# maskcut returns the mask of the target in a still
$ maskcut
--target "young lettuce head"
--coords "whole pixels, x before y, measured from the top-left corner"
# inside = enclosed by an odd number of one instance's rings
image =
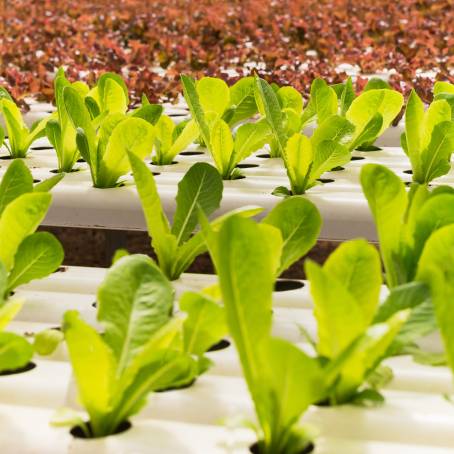
[[[26,125],[19,109],[6,89],[0,86],[0,112],[3,116],[5,122],[8,135],[8,141],[3,141],[4,137],[3,130],[1,135],[3,144],[7,149],[12,158],[25,158],[32,143],[45,135],[45,129],[48,118],[35,122],[30,129]]]
[[[173,314],[174,291],[170,283],[150,258],[143,255],[127,255],[116,261],[107,274],[98,291],[97,297],[98,309],[97,319],[104,329],[103,336],[82,320],[76,310],[65,313],[63,330],[77,384],[80,399],[89,416],[89,421],[85,422],[78,416],[64,422],[78,425],[87,437],[101,437],[115,433],[130,417],[138,413],[146,403],[147,397],[150,392],[177,388],[191,384],[199,374],[207,369],[209,362],[203,356],[206,350],[223,336],[226,330],[222,308],[207,296],[191,293],[183,295],[180,306],[187,314],[186,318]]]

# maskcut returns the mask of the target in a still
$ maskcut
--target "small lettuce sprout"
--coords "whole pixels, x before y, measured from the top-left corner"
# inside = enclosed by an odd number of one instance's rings
[[[188,171],[178,185],[178,190],[176,198],[176,207],[172,227],[165,213],[156,186],[152,172],[148,169],[145,163],[133,153],[129,153],[129,159],[144,213],[147,226],[153,248],[157,256],[158,264],[166,276],[172,280],[178,279],[181,274],[190,266],[197,256],[206,251],[205,241],[201,232],[193,234],[198,222],[198,211],[202,211],[207,216],[211,215],[219,206],[222,197],[223,187],[221,177],[214,167],[206,163],[196,163]],[[252,216],[260,212],[261,208],[247,207],[237,211],[242,212],[244,216]],[[222,222],[232,213],[228,213],[213,220],[212,225],[219,229]]]
[[[254,447],[255,451],[261,454],[273,454],[278,453],[297,454],[311,447],[312,440],[310,431],[301,426],[299,422],[301,416],[311,404],[322,398],[324,376],[322,368],[317,360],[312,358],[293,344],[282,339],[271,337],[272,313],[272,295],[276,268],[275,247],[282,248],[282,240],[277,229],[269,225],[255,223],[251,220],[233,216],[226,220],[218,233],[211,231],[207,232],[210,251],[217,270],[229,330],[237,349],[250,394],[255,406],[258,424],[257,429],[257,442]]]
[[[76,130],[69,117],[64,104],[63,91],[65,87],[72,87],[84,98],[89,92],[88,86],[82,82],[76,82],[71,84],[66,78],[63,68],[59,68],[54,83],[55,103],[57,108],[57,112],[51,116],[46,125],[46,134],[50,142],[55,149],[57,155],[59,172],[71,172],[79,156],[76,140]]]
[[[422,184],[427,184],[436,178],[447,174],[451,168],[450,159],[454,149],[454,123],[451,119],[452,115],[450,103],[445,99],[440,98],[432,102],[426,111],[424,111],[424,104],[413,89],[408,100],[405,113],[405,132],[401,137],[401,145],[410,160],[412,168],[413,181]]]
[[[54,236],[47,232],[36,232],[37,228],[45,217],[51,201],[51,196],[48,192],[64,175],[57,175],[36,185],[33,184],[33,178],[29,170],[22,161],[18,160],[11,163],[4,175],[0,184],[0,259],[7,277],[4,287],[5,292],[2,296],[6,296],[18,286],[36,279],[44,278],[56,270],[62,263],[64,254],[62,246]]]
[[[156,124],[156,136],[154,146],[154,153],[152,157],[152,163],[156,165],[167,165],[172,164],[175,157],[184,150],[198,138],[199,134],[199,130],[197,124],[193,119],[176,125],[171,118],[162,114]]]
[[[12,158],[25,158],[32,143],[45,135],[45,130],[48,117],[34,123],[30,129],[26,125],[19,109],[6,89],[0,86],[0,111],[3,116],[6,126],[8,137],[8,141],[4,141],[4,131],[0,134],[3,144],[7,149]]]

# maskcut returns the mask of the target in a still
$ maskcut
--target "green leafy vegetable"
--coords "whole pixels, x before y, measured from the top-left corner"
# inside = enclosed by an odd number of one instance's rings
[[[36,123],[29,129],[26,125],[19,109],[12,99],[2,86],[2,90],[7,93],[3,93],[0,97],[0,110],[5,121],[8,135],[8,141],[3,143],[12,158],[25,158],[32,143],[39,138],[44,136],[48,117]],[[2,139],[4,136],[3,131],[2,133]]]
[[[222,196],[223,187],[221,178],[215,168],[206,163],[197,163],[192,166],[180,182],[176,199],[177,205],[172,228],[164,212],[152,173],[143,162],[132,153],[128,153],[134,177],[144,213],[149,234],[151,238],[152,246],[156,254],[160,268],[169,279],[175,280],[185,271],[198,255],[206,251],[206,246],[201,232],[192,234],[198,223],[197,214],[200,209],[209,217],[219,206]],[[262,210],[255,208],[243,209],[244,216],[253,216]],[[213,225],[218,228],[226,216],[225,215],[213,221]]]
[[[229,329],[237,348],[250,393],[254,403],[259,424],[258,433],[258,450],[261,454],[282,453],[296,453],[307,447],[310,442],[309,434],[298,425],[301,414],[314,402],[321,398],[320,384],[323,380],[322,370],[318,363],[289,342],[271,337],[271,308],[275,269],[274,248],[269,245],[269,234],[274,228],[270,226],[258,225],[250,220],[234,216],[226,220],[218,233],[211,232],[211,252],[216,265]]]
[[[376,225],[380,245],[380,249],[386,273],[386,284],[391,288],[414,280],[418,261],[425,244],[432,232],[443,226],[454,222],[454,193],[442,187],[430,192],[426,186],[413,185],[407,195],[404,184],[391,170],[383,166],[375,164],[367,164],[362,167],[360,179],[363,190]]]
[[[104,328],[103,337],[81,319],[76,311],[70,311],[65,314],[63,330],[75,376],[81,401],[89,415],[89,425],[83,423],[84,431],[91,437],[105,436],[114,433],[121,424],[140,411],[146,402],[146,397],[150,392],[182,385],[191,381],[198,371],[197,364],[191,356],[178,347],[181,320],[172,318],[173,288],[149,257],[142,255],[130,255],[118,260],[109,271],[98,292],[98,319]]]
[[[401,137],[401,143],[403,148],[410,160],[412,167],[413,181],[424,184],[448,173],[450,169],[450,158],[454,148],[454,123],[451,119],[451,108],[448,102],[443,99],[434,100],[425,112],[423,103],[414,90],[410,94],[406,108],[405,117],[405,132]]]
[[[80,154],[89,165],[94,186],[98,188],[111,188],[119,185],[119,178],[127,173],[130,169],[128,153],[132,153],[142,159],[151,151],[155,137],[155,127],[147,121],[139,117],[127,116],[112,107],[113,111],[106,114],[99,122],[99,128],[96,128],[89,111],[79,93],[72,87],[64,87],[63,94],[65,108],[76,130],[76,140]]]
[[[379,302],[380,287],[382,282],[380,257],[376,249],[363,240],[353,240],[341,244],[330,256],[323,267],[309,260],[304,265],[310,284],[310,289],[314,303],[314,313],[317,323],[318,340],[316,349],[327,376],[326,387],[326,396],[330,404],[335,405],[355,401],[362,396],[367,378],[377,368],[397,334],[408,317],[408,311],[397,311],[379,323],[373,323]]]

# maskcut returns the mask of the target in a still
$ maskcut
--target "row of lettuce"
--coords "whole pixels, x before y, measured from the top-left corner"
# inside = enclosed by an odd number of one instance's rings
[[[306,429],[299,424],[300,418],[310,405],[379,404],[385,400],[378,390],[392,378],[392,372],[381,363],[390,356],[412,354],[417,358],[433,359],[417,345],[420,338],[440,328],[447,352],[434,360],[454,366],[454,306],[454,189],[443,185],[434,189],[414,182],[408,192],[400,178],[384,166],[369,163],[361,169],[361,184],[377,227],[381,252],[361,238],[340,244],[322,267],[309,259],[304,264],[312,295],[317,329],[316,340],[307,335],[307,347],[304,351],[286,340],[271,336],[273,290],[279,275],[307,253],[316,242],[323,221],[316,207],[303,196],[286,197],[259,222],[253,219],[262,208],[245,207],[211,219],[221,201],[224,183],[217,169],[207,163],[195,163],[179,182],[175,215],[171,224],[165,215],[151,170],[132,150],[126,154],[134,176],[157,261],[145,256],[119,251],[97,293],[97,319],[102,327],[102,334],[83,320],[77,311],[65,312],[61,330],[52,329],[39,332],[32,341],[4,329],[24,304],[13,292],[20,285],[53,273],[63,262],[63,250],[57,239],[47,232],[35,232],[51,204],[50,189],[58,182],[59,174],[36,185],[23,160],[11,162],[0,184],[0,282],[2,299],[0,309],[0,372],[16,373],[26,369],[34,354],[51,354],[61,341],[66,343],[81,401],[88,414],[88,421],[73,411],[60,412],[54,424],[75,426],[82,437],[103,437],[118,432],[146,403],[148,393],[190,387],[212,366],[206,353],[228,335],[235,343],[256,412],[257,443],[253,450],[262,454],[309,452],[314,442]],[[200,292],[185,292],[177,303],[172,281],[176,281],[199,254],[209,251],[220,281]],[[384,283],[390,291],[385,301],[380,304],[380,290]]]
[[[223,180],[241,178],[240,163],[260,149],[267,147],[271,158],[281,157],[288,174],[289,186],[276,188],[275,194],[284,196],[301,194],[319,183],[323,173],[348,164],[353,150],[378,150],[374,143],[400,114],[404,104],[403,96],[379,79],[371,79],[360,94],[356,94],[351,80],[331,86],[321,79],[314,79],[306,106],[301,94],[292,87],[269,84],[258,76],[242,78],[230,87],[221,79],[205,77],[197,81],[188,76],[181,76],[184,97],[190,111],[190,118],[177,124],[164,113],[161,105],[151,104],[144,95],[140,105],[130,109],[127,87],[122,78],[114,73],[103,74],[92,89],[80,81],[70,83],[61,68],[55,77],[55,112],[28,129],[19,110],[5,89],[0,89],[0,104],[9,141],[4,140],[5,134],[0,129],[0,144],[4,143],[12,158],[25,158],[34,140],[46,135],[58,155],[58,172],[71,172],[79,159],[85,160],[89,167],[93,184],[97,188],[117,187],[129,170],[128,150],[143,160],[149,155],[156,166],[173,164],[175,157],[194,142],[207,150]],[[413,181],[424,184],[448,173],[450,169],[450,158],[454,148],[454,85],[447,82],[436,82],[434,86],[434,101],[426,108],[416,92],[412,92],[405,106],[405,128],[400,143],[411,162]]]

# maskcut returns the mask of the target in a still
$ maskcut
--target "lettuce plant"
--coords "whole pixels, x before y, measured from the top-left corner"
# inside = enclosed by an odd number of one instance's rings
[[[23,162],[18,160],[13,162],[6,171],[0,184],[0,262],[3,266],[6,276],[5,291],[4,295],[8,295],[13,289],[32,280],[45,277],[57,269],[63,261],[63,248],[57,239],[51,234],[47,232],[35,232],[48,210],[51,200],[51,196],[48,192],[63,176],[57,175],[34,186],[32,175]]]
[[[139,196],[141,200],[147,226],[153,248],[156,254],[159,266],[167,277],[172,280],[178,279],[181,274],[189,267],[196,257],[206,251],[205,241],[201,232],[193,234],[198,222],[198,210],[209,216],[218,208],[222,197],[223,186],[221,177],[215,168],[206,163],[196,163],[188,171],[178,185],[178,190],[176,198],[176,208],[171,227],[161,203],[152,172],[148,169],[145,163],[133,153],[128,153]],[[252,216],[258,213],[262,209],[253,207],[239,210],[245,216]],[[217,229],[230,213],[214,219],[213,224]]]
[[[35,122],[30,130],[26,125],[19,109],[5,88],[0,87],[0,109],[6,125],[8,136],[8,141],[3,141],[4,133],[0,134],[3,143],[12,158],[25,158],[32,143],[39,138],[45,136],[45,131],[47,118],[40,121]]]
[[[81,82],[70,83],[66,78],[63,68],[59,68],[54,83],[55,103],[57,108],[57,112],[51,116],[46,125],[46,134],[50,142],[55,149],[57,155],[59,172],[71,172],[79,156],[76,140],[76,130],[69,117],[64,104],[63,91],[65,87],[73,87],[82,97],[86,96],[89,90],[88,86]]]
[[[314,305],[314,314],[317,324],[317,342],[313,343],[319,359],[325,370],[325,399],[331,406],[350,402],[383,401],[378,393],[367,387],[367,381],[376,370],[408,317],[408,311],[396,311],[387,319],[380,315],[383,319],[378,323],[374,321],[379,305],[379,297],[382,281],[380,257],[375,247],[362,240],[353,240],[341,244],[330,256],[322,267],[311,260],[305,261],[305,269],[309,282]],[[399,300],[406,298],[406,291],[397,295]]]
[[[296,454],[310,448],[312,440],[308,431],[299,425],[300,417],[311,404],[322,398],[323,371],[318,361],[310,357],[290,342],[271,336],[272,308],[272,294],[275,276],[276,263],[275,248],[282,248],[282,241],[278,229],[266,224],[257,224],[250,220],[233,216],[226,220],[218,233],[210,232],[207,237],[210,249],[217,271],[229,329],[239,355],[244,374],[255,408],[258,423],[257,432],[258,440],[253,451],[262,454]]]
[[[122,183],[117,180],[131,169],[128,158],[128,153],[132,153],[142,159],[151,152],[155,136],[155,127],[143,118],[127,116],[123,113],[115,112],[106,114],[100,122],[93,121],[82,97],[75,88],[68,86],[63,89],[63,97],[66,110],[73,125],[76,129],[76,141],[80,154],[89,165],[94,188],[112,188]],[[95,123],[99,123],[98,128]]]
[[[312,83],[309,101],[302,114],[303,125],[316,119],[319,125],[332,115],[341,115],[354,125],[354,132],[348,143],[349,150],[355,149],[366,150],[374,149],[373,144],[376,140],[389,126],[401,110],[403,103],[403,98],[400,93],[392,89],[384,82],[377,79],[372,79],[359,96],[355,97],[355,93],[350,78],[343,84],[330,87],[321,79],[317,78]]]
[[[79,418],[68,421],[79,426],[86,437],[101,437],[115,433],[130,417],[139,412],[146,402],[149,392],[177,387],[191,382],[198,373],[198,364],[190,352],[192,348],[182,347],[181,335],[183,318],[172,316],[174,291],[170,283],[149,257],[142,255],[124,256],[112,266],[98,290],[97,297],[98,309],[97,318],[104,330],[102,335],[80,318],[78,311],[68,311],[64,317],[63,330],[78,389],[79,397],[89,416],[88,424]]]
[[[239,127],[234,138],[227,120],[230,114],[234,115],[233,118],[238,118],[238,112],[232,113],[229,107],[229,89],[225,83],[219,79],[203,78],[197,83],[191,78],[182,74],[181,78],[186,99],[193,118],[198,126],[201,138],[213,157],[216,166],[223,179],[234,179],[240,177],[240,172],[236,166],[247,157],[262,147],[266,143],[269,133],[266,122],[248,123]],[[254,81],[250,80],[249,85]]]
[[[416,275],[417,265],[426,241],[434,231],[443,226],[454,222],[454,191],[451,187],[441,186],[430,191],[425,185],[412,184],[410,191],[406,192],[404,184],[399,177],[386,167],[376,164],[367,164],[362,167],[360,177],[362,188],[368,202],[377,230],[381,253],[385,269],[387,286],[391,288],[413,281]]]
[[[199,130],[197,124],[193,119],[187,122],[183,122],[177,125],[173,122],[171,118],[162,114],[156,124],[156,136],[154,146],[154,153],[152,159],[153,164],[158,165],[165,165],[172,164],[175,157],[185,149],[199,137]]]
[[[450,162],[451,155],[454,150],[454,123],[451,119],[451,107],[447,100],[443,99],[434,100],[425,112],[424,104],[413,89],[408,100],[405,113],[405,132],[401,137],[401,145],[410,160],[412,168],[413,180],[421,184],[426,184],[435,179],[448,173],[451,167]]]

